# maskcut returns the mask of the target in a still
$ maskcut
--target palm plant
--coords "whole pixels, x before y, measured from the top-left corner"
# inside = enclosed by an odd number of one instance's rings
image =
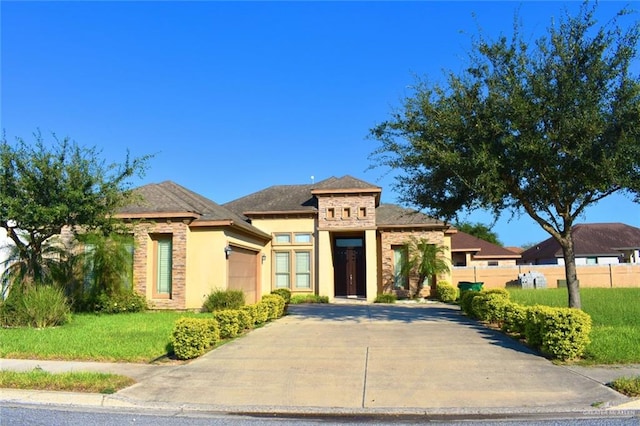
[[[428,282],[431,290],[431,296],[435,296],[435,287],[438,275],[450,272],[448,259],[446,257],[446,247],[436,244],[431,243],[427,239],[412,237],[407,244],[408,254],[407,259],[402,263],[401,268],[402,274],[408,277],[412,276],[417,278],[415,291],[411,293],[411,285],[410,291],[412,297],[419,296],[425,283]]]
[[[3,285],[2,290],[3,297],[13,287],[17,287],[22,293],[26,293],[27,291],[40,285],[51,284],[56,281],[56,276],[60,268],[60,264],[65,261],[68,252],[67,247],[56,238],[51,238],[45,241],[39,250],[31,250],[32,241],[27,233],[20,238],[26,243],[22,246],[8,245],[8,255],[5,261],[6,268],[0,279]]]

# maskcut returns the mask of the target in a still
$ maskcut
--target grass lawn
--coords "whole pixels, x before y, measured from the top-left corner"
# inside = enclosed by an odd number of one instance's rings
[[[110,394],[136,383],[133,379],[123,376],[111,374],[88,372],[71,372],[54,374],[37,369],[27,372],[0,371],[0,388],[27,389],[34,389],[58,391],[90,392],[97,393]]]
[[[146,363],[166,355],[170,336],[175,322],[181,316],[195,316],[204,314],[177,312],[145,312],[138,313],[110,315],[74,314],[71,322],[63,326],[53,328],[37,329],[30,328],[0,329],[0,357],[11,358],[66,360],[84,360]]]
[[[588,346],[582,362],[592,364],[617,364],[640,363],[640,288],[584,288],[580,290],[583,310],[591,316],[593,323],[591,337],[592,343]],[[568,298],[567,289],[525,290],[510,290],[511,300],[526,305],[538,304],[552,306],[566,307]]]

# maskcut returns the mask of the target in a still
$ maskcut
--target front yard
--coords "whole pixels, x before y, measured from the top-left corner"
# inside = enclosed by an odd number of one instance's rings
[[[182,316],[201,316],[205,314],[178,312],[144,312],[140,313],[109,315],[83,314],[74,314],[71,323],[59,327],[40,329],[28,328],[0,329],[0,357],[11,358],[45,359],[58,360],[89,360],[98,361],[148,363],[166,355],[170,336],[176,320]]]
[[[640,288],[582,288],[581,295],[583,310],[591,316],[593,323],[591,334],[591,344],[587,347],[583,362],[587,364],[631,364],[640,363]],[[512,301],[527,305],[537,304],[561,307],[567,306],[567,289],[546,289],[544,290],[510,290]]]

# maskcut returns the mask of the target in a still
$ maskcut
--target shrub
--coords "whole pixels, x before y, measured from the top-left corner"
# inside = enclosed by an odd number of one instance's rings
[[[460,306],[462,311],[467,315],[471,317],[475,318],[472,309],[472,305],[473,299],[481,293],[477,291],[462,291],[460,298]]]
[[[544,311],[552,308],[540,305],[529,306],[527,310],[527,315],[524,328],[524,333],[527,343],[532,347],[538,349],[541,347],[542,341],[542,323],[544,320]]]
[[[237,310],[238,316],[238,320],[240,331],[251,329],[254,327],[254,322],[252,314],[247,310],[247,306],[244,306]]]
[[[289,304],[291,299],[291,292],[289,289],[285,288],[279,288],[272,291],[271,294],[276,294],[280,296],[285,300],[285,304]]]
[[[610,383],[609,382],[609,386],[621,393],[629,397],[640,397],[640,376],[635,377],[622,377],[615,380]]]
[[[218,342],[220,335],[218,324],[215,319],[193,318],[183,317],[176,321],[171,337],[171,344],[176,357],[183,360],[195,358],[204,354],[206,349]]]
[[[496,290],[502,290],[500,289],[496,289],[494,290],[482,291],[474,297],[471,303],[471,310],[474,318],[491,323],[502,324],[504,317],[504,311],[505,307],[509,302],[509,294]]]
[[[527,318],[527,312],[528,308],[514,302],[509,302],[504,306],[503,317],[502,330],[508,333],[512,333],[517,335],[517,337],[522,338],[525,336],[525,326]]]
[[[256,308],[256,315],[255,324],[258,325],[266,323],[269,319],[271,309],[270,305],[262,301],[260,301],[254,305]]]
[[[528,309],[525,327],[525,337],[529,345],[555,358],[562,360],[572,359],[581,356],[590,342],[589,336],[591,329],[591,317],[581,310],[569,308],[556,308],[536,305]]]
[[[108,295],[106,293],[102,293],[97,297],[93,311],[101,313],[111,314],[122,313],[142,312],[148,309],[146,298],[135,291],[124,291],[119,293]]]
[[[277,294],[271,294],[269,295],[264,295],[261,301],[269,306],[270,311],[269,315],[269,319],[275,319],[279,318],[284,314],[285,304],[285,299]]]
[[[210,294],[209,294],[203,305],[203,309],[207,312],[213,312],[218,310],[233,309],[238,309],[245,305],[245,294],[240,290],[216,290]]]
[[[395,303],[397,299],[396,295],[394,294],[379,294],[374,301],[374,303]]]
[[[246,305],[240,308],[240,310],[244,312],[248,317],[250,324],[251,325],[245,328],[254,328],[252,327],[259,323],[258,320],[258,308],[257,304],[253,304],[251,305]]]
[[[292,296],[290,304],[316,303],[329,303],[329,299],[328,296],[320,296],[313,294],[306,294],[302,295],[296,295]]]
[[[590,342],[589,336],[591,329],[591,317],[586,313],[578,309],[568,308],[553,308],[545,314],[543,325],[541,350],[545,353],[561,360],[568,360],[581,356]]]
[[[217,310],[212,313],[214,318],[218,322],[220,333],[220,338],[225,339],[232,338],[238,336],[241,330],[240,325],[239,310],[233,310],[230,309],[226,310]]]
[[[8,297],[2,304],[0,308],[0,320],[4,326],[41,328],[57,326],[67,323],[70,319],[70,306],[63,292],[60,288],[49,285],[41,285],[32,288],[23,293],[18,290],[10,292]]]
[[[458,297],[458,289],[452,285],[445,281],[439,281],[436,285],[436,295],[439,300],[445,303],[452,303],[456,301]]]

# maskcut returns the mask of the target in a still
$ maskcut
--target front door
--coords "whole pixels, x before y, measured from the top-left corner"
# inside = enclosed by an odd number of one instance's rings
[[[335,275],[334,279],[335,285],[335,295],[340,296],[355,297],[359,296],[366,297],[365,269],[364,265],[363,246],[363,242],[361,238],[342,238],[336,239],[335,250]]]

